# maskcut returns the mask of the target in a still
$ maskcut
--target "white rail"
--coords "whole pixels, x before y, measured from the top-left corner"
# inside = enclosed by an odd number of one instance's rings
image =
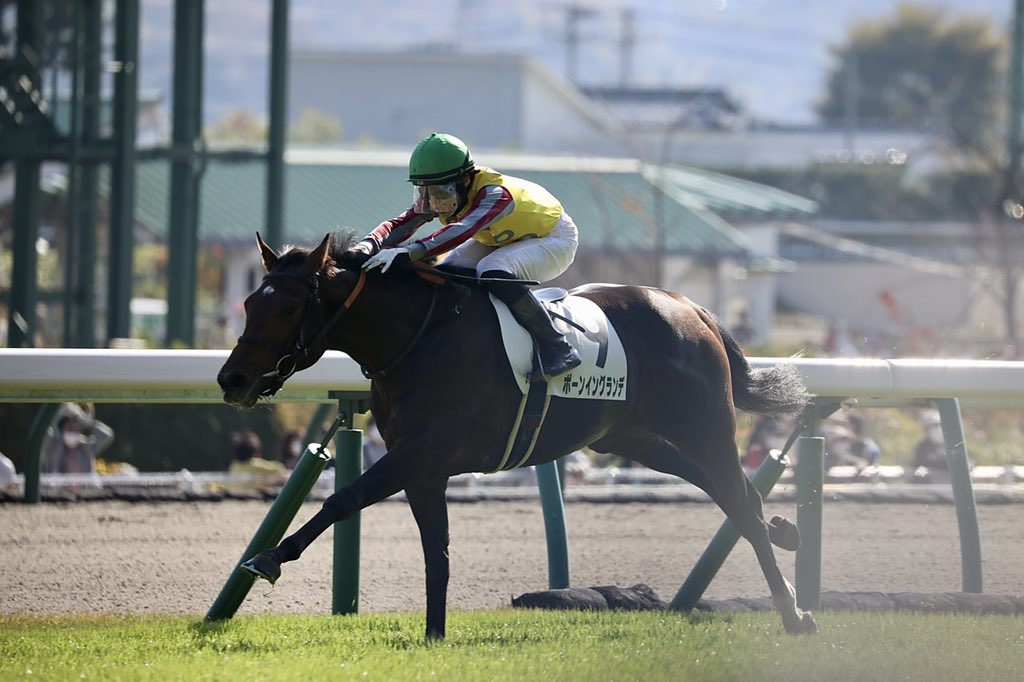
[[[0,349],[0,402],[52,402],[75,401],[110,402],[217,403],[222,402],[222,394],[215,377],[230,353],[225,350],[118,350],[96,349]],[[357,364],[345,354],[330,351],[314,367],[292,376],[274,399],[281,402],[331,402],[327,393],[332,390],[369,391],[369,381],[363,377]]]
[[[223,399],[215,378],[229,351],[223,350],[0,349],[0,402],[58,402],[62,401],[218,403]],[[859,398],[864,401],[895,402],[933,398],[958,398],[963,406],[1024,406],[1024,362],[922,359],[793,359],[815,395]],[[330,351],[314,367],[293,375],[274,399],[281,402],[329,402],[329,390],[367,391],[370,386],[355,362],[344,353]],[[752,358],[751,363],[760,368],[780,361],[774,358]]]

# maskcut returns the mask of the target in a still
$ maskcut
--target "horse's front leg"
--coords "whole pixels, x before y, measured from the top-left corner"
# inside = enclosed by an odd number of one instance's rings
[[[405,487],[406,475],[400,458],[389,452],[354,482],[338,491],[326,499],[321,509],[295,533],[285,539],[276,547],[264,551],[241,564],[242,568],[257,577],[265,579],[273,583],[280,577],[282,563],[297,560],[308,546],[334,523],[347,519],[357,512],[400,491]]]
[[[408,501],[420,531],[425,564],[426,608],[426,639],[441,639],[445,638],[446,600],[450,572],[449,565],[449,527],[446,498],[447,478],[407,487],[406,492]]]

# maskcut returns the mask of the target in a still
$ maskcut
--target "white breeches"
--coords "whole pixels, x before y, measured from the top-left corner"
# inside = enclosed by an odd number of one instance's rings
[[[478,275],[491,270],[498,270],[510,273],[518,278],[546,282],[564,273],[573,262],[578,245],[578,230],[570,216],[564,211],[552,231],[544,237],[525,239],[498,247],[487,246],[471,238],[452,250],[444,260],[445,264],[475,269]]]

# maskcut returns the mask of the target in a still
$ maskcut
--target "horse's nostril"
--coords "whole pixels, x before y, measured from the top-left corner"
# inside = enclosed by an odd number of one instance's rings
[[[227,373],[223,373],[218,374],[217,381],[221,388],[226,391],[232,389],[239,388],[243,386],[246,380],[244,375],[236,372]]]

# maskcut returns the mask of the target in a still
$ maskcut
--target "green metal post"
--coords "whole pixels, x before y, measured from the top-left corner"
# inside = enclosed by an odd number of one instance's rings
[[[67,163],[67,182],[66,225],[63,254],[64,264],[63,327],[63,346],[68,347],[79,347],[76,318],[80,309],[76,293],[77,271],[79,263],[78,254],[80,250],[81,232],[79,221],[80,214],[79,203],[81,196],[79,184],[80,180],[80,170],[79,159],[82,142],[81,130],[82,116],[82,97],[81,88],[82,64],[84,53],[85,29],[82,5],[76,5],[72,11],[72,72],[70,112],[70,129],[68,135],[70,139]]]
[[[983,580],[979,526],[977,516],[976,502],[973,490],[965,438],[958,399],[938,399],[933,401],[939,412],[946,450],[960,536],[962,568],[962,590],[967,593],[981,593],[983,589]]]
[[[118,67],[114,77],[113,127],[116,132],[114,157],[111,173],[108,288],[107,319],[107,339],[126,337],[130,335],[130,303],[132,292],[132,260],[134,249],[135,176],[137,116],[137,82],[139,15],[139,0],[117,0],[115,26],[115,61]]]
[[[266,223],[266,235],[268,243],[275,248],[281,248],[283,240],[285,187],[284,176],[284,155],[287,120],[287,105],[288,91],[287,87],[289,0],[272,0],[269,98],[268,106],[269,118],[267,164]]]
[[[796,554],[795,575],[795,588],[798,607],[815,611],[820,605],[823,511],[825,440],[821,437],[801,437],[798,442],[798,459],[796,467],[797,489],[797,524],[801,542]]]
[[[13,263],[9,307],[8,346],[13,348],[34,346],[37,323],[36,307],[38,298],[37,273],[38,266],[37,245],[39,234],[40,200],[40,162],[35,159],[17,159],[15,163],[15,191],[13,211],[14,234],[12,247]]]
[[[715,535],[670,604],[670,610],[692,611],[741,535],[730,520],[726,520]],[[783,455],[769,455],[764,461],[753,478],[753,484],[763,497],[766,497],[780,477],[788,464],[788,459]]]
[[[356,512],[348,519],[335,523],[333,552],[334,568],[332,591],[332,614],[350,614],[358,612],[360,545],[360,513]],[[328,396],[338,400],[339,416],[342,428],[338,430],[335,438],[337,453],[335,460],[335,491],[340,490],[356,480],[362,473],[362,432],[352,428],[354,414],[367,412],[369,403],[365,392],[331,391]]]
[[[562,493],[559,481],[559,472],[555,462],[548,462],[535,467],[542,507],[547,541],[549,588],[554,589],[566,588],[570,585],[568,554],[568,544]]]
[[[79,201],[79,221],[80,229],[77,274],[77,281],[75,285],[75,303],[77,310],[75,317],[76,330],[74,336],[80,347],[96,347],[96,330],[95,319],[96,297],[97,209],[99,190],[99,168],[96,159],[91,154],[82,161]],[[100,112],[102,61],[102,0],[87,0],[79,7],[84,14],[84,43],[82,129],[83,146],[90,152],[96,147],[100,132]]]
[[[307,447],[251,541],[234,567],[230,576],[206,616],[206,620],[219,620],[231,618],[244,600],[255,580],[253,576],[239,567],[241,563],[251,558],[260,552],[277,545],[322,472],[330,457],[329,451],[316,452]]]
[[[172,155],[168,223],[169,262],[168,273],[168,305],[166,341],[168,347],[182,345],[190,347],[195,345],[194,331],[199,223],[199,207],[201,164],[198,154],[201,139],[203,44],[203,0],[175,0]]]
[[[13,211],[13,268],[8,310],[9,316],[8,347],[34,347],[36,327],[36,306],[38,295],[36,242],[39,236],[39,223],[41,196],[40,183],[41,164],[38,158],[18,158],[15,162],[15,189]],[[43,42],[43,28],[42,3],[17,2],[17,49],[24,53],[38,55]],[[32,69],[31,88],[38,89],[40,80],[38,70]],[[14,136],[33,136],[36,131],[28,130],[16,131]]]
[[[333,559],[334,563],[332,605],[332,614],[349,614],[358,613],[360,546],[360,512],[356,512],[353,516],[343,521],[337,522],[334,527]],[[355,481],[362,474],[362,431],[353,429],[340,429],[336,435],[335,440],[337,453],[335,463],[335,492]]]
[[[47,403],[41,407],[30,429],[25,462],[24,483],[24,502],[31,504],[38,504],[41,498],[40,487],[41,463],[41,452],[43,440],[49,426],[60,407],[60,403]]]

